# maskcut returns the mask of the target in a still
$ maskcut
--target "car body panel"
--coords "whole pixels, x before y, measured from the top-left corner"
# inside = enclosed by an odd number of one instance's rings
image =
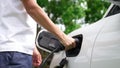
[[[97,22],[84,28],[81,28],[75,31],[74,31],[68,35],[73,36],[74,36],[78,34],[82,34],[83,36],[83,41],[81,46],[82,46],[79,54],[77,55],[79,56],[73,57],[68,57],[68,63],[69,61],[68,66],[68,68],[72,68],[75,67],[76,68],[77,67],[90,68],[90,64],[92,63],[90,63],[92,52],[92,48],[94,45],[96,38],[100,31],[103,27],[105,23],[104,20],[101,20]]]
[[[68,61],[69,61],[68,68],[79,67],[89,68],[92,67],[91,64],[92,66],[93,64],[93,68],[95,68],[97,67],[94,67],[94,64],[97,63],[92,61],[95,61],[96,57],[95,59],[96,56],[99,57],[99,58],[96,58],[100,60],[100,56],[95,55],[97,54],[99,55],[97,51],[95,51],[99,49],[96,49],[100,47],[100,46],[104,49],[105,44],[103,43],[107,43],[111,44],[112,46],[112,43],[108,43],[110,42],[113,42],[114,45],[116,43],[118,47],[115,48],[118,48],[120,44],[119,40],[120,42],[120,35],[119,37],[120,31],[120,21],[119,17],[120,19],[120,14],[116,14],[118,15],[111,16],[106,18],[104,18],[97,22],[96,23],[84,28],[80,29],[79,29],[75,31],[68,35],[73,36],[76,34],[83,34],[83,38],[82,47],[80,53],[77,57],[72,57],[72,58],[70,57]],[[119,53],[120,51],[119,52],[120,49],[116,50],[115,52],[118,51],[117,53],[119,56],[117,57],[120,57]],[[108,65],[106,64],[103,65],[103,66],[107,65],[106,66],[110,66],[109,65],[109,62]],[[104,54],[108,57],[111,55]],[[100,36],[104,36],[100,38],[97,37]],[[99,42],[99,40],[104,40],[101,42]],[[116,31],[118,33],[112,33]],[[111,53],[112,51],[114,52],[112,49],[111,48]],[[104,61],[100,62],[97,64],[101,63],[100,64]],[[105,34],[108,34],[107,37],[106,36]],[[119,19],[114,19],[114,18],[118,18]],[[119,59],[118,61],[120,62],[120,58]],[[112,40],[114,41],[110,41],[110,39]],[[101,52],[103,52],[104,53],[102,49]],[[103,57],[102,57],[102,58],[107,59]],[[107,38],[105,39],[104,39],[105,37]],[[99,45],[99,47],[96,46]],[[108,29],[108,33],[107,31]],[[106,48],[105,50],[107,50]],[[103,53],[102,55],[104,55]],[[107,67],[105,67],[103,67],[105,68]],[[116,38],[113,38],[114,37]],[[116,42],[117,40],[117,43]],[[108,46],[109,48],[109,45]],[[92,53],[93,52],[95,53]],[[111,67],[108,67],[109,68]]]
[[[119,66],[120,60],[120,12],[119,14],[113,15],[109,17],[107,17],[105,23],[106,21],[106,23],[102,29],[101,30],[99,34],[96,39],[95,44],[93,48],[93,51],[91,61],[91,68],[120,68],[120,64]]]

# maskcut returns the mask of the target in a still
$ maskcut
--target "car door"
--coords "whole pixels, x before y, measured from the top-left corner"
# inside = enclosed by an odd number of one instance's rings
[[[112,6],[112,7],[103,19],[105,23],[103,27],[100,31],[97,37],[96,38],[92,51],[92,55],[90,63],[91,63],[90,66],[92,68],[120,68],[120,63],[119,65],[120,61],[120,7],[115,5]]]

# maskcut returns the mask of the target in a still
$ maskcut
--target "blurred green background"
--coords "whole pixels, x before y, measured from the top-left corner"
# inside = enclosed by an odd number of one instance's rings
[[[106,11],[110,4],[111,3],[109,3],[105,0],[37,0],[37,3],[41,6],[51,19],[54,23],[59,24],[61,24],[65,26],[65,28],[64,32],[67,34],[76,29],[81,27],[81,25],[88,23],[90,24],[100,19]]]

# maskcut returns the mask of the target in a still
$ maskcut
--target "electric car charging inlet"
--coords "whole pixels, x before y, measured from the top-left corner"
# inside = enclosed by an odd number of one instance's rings
[[[36,41],[38,48],[45,50],[50,52],[50,54],[44,59],[39,68],[46,68],[44,66],[47,61],[49,58],[50,57],[56,52],[58,52],[64,50],[65,48],[60,42],[54,35],[47,31],[42,31],[39,33],[38,34]],[[83,35],[78,35],[72,38],[74,38],[76,42],[76,47],[67,51],[66,52],[66,56],[76,56],[77,55],[80,50],[81,46],[81,40],[82,42],[81,36]],[[67,65],[68,61],[67,62],[66,58],[62,58],[64,59],[60,62],[59,66],[54,67],[57,68],[63,68],[66,63]],[[75,49],[78,50],[79,50],[77,53],[73,54],[74,51],[75,53]],[[71,55],[72,54],[74,55]]]

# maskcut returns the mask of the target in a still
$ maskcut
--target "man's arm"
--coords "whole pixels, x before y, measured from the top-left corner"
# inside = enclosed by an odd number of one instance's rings
[[[37,23],[41,25],[56,36],[62,43],[66,48],[66,49],[69,48],[68,49],[72,47],[75,47],[75,40],[73,38],[69,37],[60,30],[50,19],[47,15],[42,9],[40,6],[39,7],[35,0],[22,0],[22,4],[23,3],[25,8],[28,13]],[[69,45],[71,47],[68,47]]]

